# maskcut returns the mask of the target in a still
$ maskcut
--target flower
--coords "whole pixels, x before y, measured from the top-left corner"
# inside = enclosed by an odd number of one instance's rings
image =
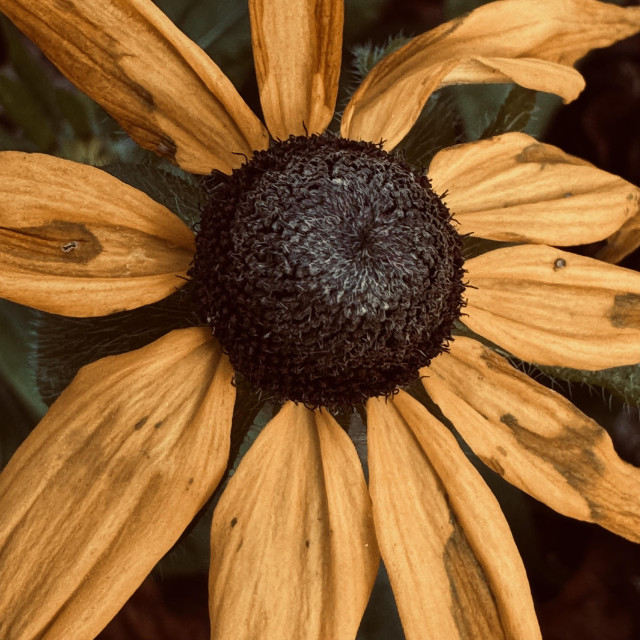
[[[382,555],[387,567],[407,638],[540,638],[524,569],[499,506],[450,433],[421,403],[402,391],[392,398],[375,397],[367,401],[369,488],[351,440],[328,412],[290,402],[268,423],[242,461],[215,509],[211,536],[210,609],[213,638],[354,638]],[[109,621],[211,495],[226,468],[235,391],[230,362],[206,327],[171,332],[149,346],[85,366],[13,457],[0,477],[0,629],[6,638],[60,637],[91,638]],[[542,364],[593,369],[640,362],[640,274],[554,248],[606,239],[637,213],[638,188],[523,134],[510,134],[442,150],[429,167],[429,177],[457,216],[461,232],[517,244],[467,260],[466,327],[517,357]],[[41,310],[73,316],[100,316],[163,299],[187,272],[194,251],[193,233],[168,210],[98,169],[40,154],[0,153],[0,170],[7,195],[1,209],[0,295]],[[147,0],[40,0],[36,12],[27,0],[0,0],[0,9],[28,35],[72,81],[105,107],[137,142],[193,173],[229,172],[269,143],[267,132],[212,61]],[[503,357],[473,338],[459,337],[422,372],[425,389],[480,457],[509,481],[566,515],[597,523],[632,540],[640,541],[640,472],[617,457],[605,432],[566,400],[515,370]],[[343,137],[394,146],[406,135],[432,91],[452,83],[509,82],[575,99],[583,84],[572,64],[590,50],[640,31],[640,11],[590,0],[499,0],[416,38],[377,65],[351,99],[341,123]],[[275,139],[323,132],[334,111],[341,44],[341,0],[251,0],[252,39],[262,105],[268,130]]]

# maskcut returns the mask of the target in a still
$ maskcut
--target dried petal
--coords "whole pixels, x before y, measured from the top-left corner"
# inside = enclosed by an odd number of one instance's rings
[[[214,490],[226,467],[235,392],[230,364],[207,330],[194,328],[173,332],[140,350],[101,360],[83,368],[20,448],[0,476],[0,612],[0,638],[54,638],[93,639],[130,596],[159,559],[168,551]]]
[[[149,0],[38,0],[37,5],[29,0],[0,0],[0,8],[76,86],[103,106],[138,144],[173,162],[189,172],[207,174],[213,169],[229,172],[240,165],[253,150],[267,147],[268,137],[263,126],[238,94],[232,84],[201,48],[188,38]]]
[[[620,178],[599,169],[550,145],[542,144],[524,133],[509,133],[493,138],[456,146],[440,151],[433,160],[428,172],[437,193],[446,192],[446,202],[459,224],[459,233],[508,242],[529,242],[564,246],[584,244],[602,240],[622,226],[639,209],[640,189]]]
[[[458,337],[450,346],[450,352],[437,357],[428,368],[422,370],[424,387],[477,455],[489,466],[507,480],[562,514],[596,523],[635,542],[640,542],[640,470],[624,462],[616,455],[608,433],[559,394],[535,382],[514,368],[502,357],[474,340]]]
[[[458,446],[452,434],[419,403],[401,391],[391,402],[379,397],[367,403],[368,424],[370,484],[376,533],[383,559],[388,571],[407,640],[482,638],[517,638],[521,640],[541,638],[523,565],[507,524],[495,498]]]
[[[640,7],[623,8],[594,0],[502,0],[486,4],[466,15],[446,23],[413,39],[403,47],[385,58],[375,67],[355,93],[345,110],[341,131],[343,136],[375,142],[384,141],[385,148],[392,149],[410,130],[431,93],[446,84],[514,82],[531,89],[555,93],[567,101],[575,99],[584,86],[584,80],[571,66],[592,49],[606,46],[640,31]]]
[[[323,132],[333,117],[337,93],[342,51],[343,0],[299,0],[295,2],[284,0],[250,0],[249,4],[251,20],[253,49],[262,107],[267,125],[274,138],[285,140],[291,135],[304,135]]]
[[[0,155],[0,188],[4,193],[0,219],[0,296],[42,310],[69,316],[98,316],[135,308],[165,298],[182,285],[194,252],[194,234],[176,215],[144,194],[96,168],[45,155],[3,151]]]
[[[640,273],[542,245],[523,245],[490,251],[465,263],[471,287],[466,288],[467,305],[462,320],[472,330],[498,344],[517,357],[530,362],[590,370],[640,363]]]
[[[256,638],[353,640],[375,579],[379,557],[373,529],[370,500],[357,454],[348,436],[328,413],[312,411],[289,402],[266,426],[240,464],[215,510],[212,531],[212,554],[210,578],[212,639],[252,640]]]

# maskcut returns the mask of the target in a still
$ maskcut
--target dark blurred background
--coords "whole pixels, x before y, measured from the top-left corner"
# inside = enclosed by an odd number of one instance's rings
[[[564,518],[507,484],[486,468],[481,471],[501,502],[526,565],[545,640],[640,640],[640,547],[597,527]],[[157,162],[138,149],[102,110],[75,89],[3,19],[0,43],[0,148],[44,152],[99,165],[116,162]],[[572,105],[560,107],[559,101],[543,96],[539,99],[527,131],[636,184],[640,184],[640,37],[634,37],[604,50],[593,52],[578,66],[588,82],[586,90]],[[207,640],[208,632],[206,556],[201,563],[175,561],[152,574],[99,637],[104,640]],[[46,409],[38,394],[34,371],[36,330],[31,311],[3,301],[0,305],[0,465],[4,463]],[[340,101],[343,107],[358,78],[349,71],[370,45],[385,47],[391,37],[416,35],[483,3],[472,0],[346,0],[345,60]],[[157,4],[221,66],[256,112],[260,108],[252,63],[246,2],[233,0],[157,0]],[[626,405],[616,394],[590,386],[556,381],[556,387],[609,431],[620,456],[640,467],[640,425],[637,401]],[[506,87],[467,87],[455,94],[457,142],[480,134],[506,96]],[[381,573],[359,634],[358,640],[394,640],[403,638],[387,580]],[[623,266],[639,269],[640,257],[637,251],[623,261]],[[598,247],[584,247],[581,251],[592,254]]]

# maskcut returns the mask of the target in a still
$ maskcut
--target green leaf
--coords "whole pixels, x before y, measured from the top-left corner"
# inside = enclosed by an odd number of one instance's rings
[[[204,49],[238,89],[246,82],[252,71],[253,64],[248,9],[247,2],[229,2],[225,0],[183,0],[179,2],[175,0],[155,0],[156,5],[191,39]]]
[[[81,93],[64,89],[56,89],[55,98],[57,106],[64,120],[69,123],[75,135],[80,138],[85,139],[92,137],[94,133],[91,121],[91,117],[92,101]]]
[[[8,46],[8,57],[12,68],[16,75],[38,100],[42,102],[42,106],[50,114],[56,110],[55,89],[54,84],[43,68],[43,60],[37,58],[25,45],[26,38],[21,33],[8,19],[0,14],[0,25]]]
[[[37,97],[24,84],[0,73],[0,103],[4,108],[7,117],[24,131],[25,135],[37,145],[41,151],[48,151],[55,145],[56,137],[50,118]]]

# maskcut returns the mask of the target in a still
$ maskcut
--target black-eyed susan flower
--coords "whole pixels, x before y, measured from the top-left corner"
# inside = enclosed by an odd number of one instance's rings
[[[573,65],[583,54],[640,31],[640,10],[588,0],[500,0],[418,37],[378,64],[347,104],[339,138],[322,135],[334,112],[341,47],[341,0],[250,0],[254,56],[267,132],[212,61],[147,0],[0,0],[0,7],[75,84],[105,107],[137,142],[193,173],[207,174],[208,201],[198,237],[166,208],[98,169],[38,154],[0,153],[3,198],[0,210],[0,295],[50,313],[100,317],[167,297],[190,272],[207,326],[174,331],[141,349],[98,361],[82,369],[0,475],[0,631],[3,638],[92,638],[110,620],[211,495],[227,464],[234,399],[233,368],[286,401],[246,454],[215,509],[211,535],[210,606],[212,638],[354,638],[381,558],[385,561],[407,638],[540,638],[524,568],[498,504],[451,434],[420,402],[395,387],[420,373],[428,393],[483,460],[512,483],[559,511],[640,542],[640,472],[617,457],[605,432],[564,399],[515,370],[503,357],[474,339],[458,337],[443,351],[463,303],[466,327],[515,356],[539,364],[595,369],[640,362],[640,274],[555,248],[605,239],[638,214],[639,189],[521,133],[441,150],[428,169],[429,180],[389,153],[409,130],[432,92],[447,84],[508,82],[574,99],[584,84]],[[367,401],[369,488],[352,442],[324,405]],[[463,276],[458,233],[514,243],[466,261]]]

